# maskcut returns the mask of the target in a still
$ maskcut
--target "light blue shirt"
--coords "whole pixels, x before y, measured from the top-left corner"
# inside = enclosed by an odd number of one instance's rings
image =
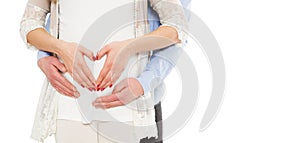
[[[150,58],[150,60],[146,66],[144,70],[137,78],[144,90],[144,93],[153,92],[155,93],[154,100],[155,104],[158,103],[163,95],[163,86],[161,85],[166,77],[171,71],[180,55],[182,51],[182,47],[179,47],[175,45],[173,45],[166,48],[155,50]],[[148,17],[150,29],[150,31],[154,31],[156,29],[161,25],[159,21],[159,18],[156,12],[149,5],[148,10]],[[191,0],[181,0],[181,2],[184,8],[185,8],[186,16],[189,17],[188,7],[189,7]],[[38,60],[44,57],[50,56],[53,54],[48,52],[43,51],[39,51],[37,56]],[[49,17],[46,24],[46,28],[49,32],[50,19]],[[181,44],[184,45],[186,44]]]

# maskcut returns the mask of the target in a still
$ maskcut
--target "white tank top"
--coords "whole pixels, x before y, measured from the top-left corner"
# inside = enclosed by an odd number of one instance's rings
[[[132,3],[132,0],[60,0],[59,3],[60,12],[59,17],[60,21],[59,28],[59,38],[65,41],[79,43],[82,37],[91,24],[98,18],[102,15],[111,10],[125,4]],[[59,95],[58,112],[58,119],[62,119],[78,121],[84,121],[77,104],[75,99],[63,95]],[[122,122],[132,121],[132,111],[128,108],[124,106],[120,107],[109,109],[109,113],[116,119]],[[128,25],[119,32],[114,33],[114,35],[107,41],[118,41],[134,37],[134,25]],[[98,96],[110,94],[113,88],[107,89],[103,92],[97,92]],[[134,15],[133,3],[132,8],[128,8],[128,13],[132,13],[129,18],[132,18],[132,21],[134,21]],[[96,65],[103,66],[105,60],[102,60]],[[64,75],[70,80],[73,80],[68,73]],[[118,82],[126,77],[123,74],[117,82]],[[91,71],[95,73],[99,73],[99,71]],[[105,121],[107,119],[96,119]],[[116,16],[111,18],[117,18]],[[85,96],[84,94],[80,96]]]

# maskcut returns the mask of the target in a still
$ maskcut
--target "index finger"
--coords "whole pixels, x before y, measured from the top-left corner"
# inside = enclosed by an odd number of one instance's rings
[[[75,86],[68,80],[60,74],[56,76],[58,78],[54,79],[57,81],[68,89],[74,92],[77,92],[77,90]]]
[[[96,102],[100,102],[98,103],[105,102],[109,102],[118,101],[119,100],[119,96],[118,98],[117,94],[112,94],[110,95],[98,97],[95,101]]]
[[[92,74],[92,73],[88,67],[88,66],[84,60],[82,64],[83,67],[81,68],[84,74],[85,74],[89,81],[89,83],[92,83],[92,85],[90,85],[92,89],[94,86],[96,85],[94,85],[96,81],[93,75]]]
[[[107,58],[104,64],[103,69],[101,69],[101,71],[98,77],[97,81],[97,85],[100,86],[100,84],[103,84],[101,83],[108,74],[108,73],[110,70],[110,66],[108,65],[110,65],[108,60],[110,59]]]

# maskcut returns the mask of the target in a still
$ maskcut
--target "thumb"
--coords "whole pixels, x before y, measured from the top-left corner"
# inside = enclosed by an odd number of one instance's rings
[[[128,84],[126,79],[122,81],[117,84],[114,88],[112,92],[113,94],[116,93],[120,92],[127,87]]]
[[[82,54],[83,52],[83,56],[84,55],[90,59],[91,61],[95,61],[96,59],[94,56],[93,52],[86,48],[82,46],[79,46],[79,50]]]
[[[52,63],[57,69],[63,73],[67,72],[67,70],[64,64],[62,63],[57,59],[52,62]]]

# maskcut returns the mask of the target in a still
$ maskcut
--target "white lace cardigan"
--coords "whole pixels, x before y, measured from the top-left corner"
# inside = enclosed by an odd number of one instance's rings
[[[38,28],[44,28],[45,24],[46,15],[51,12],[50,34],[55,37],[58,37],[58,26],[59,22],[58,13],[58,6],[57,1],[45,0],[29,0],[20,24],[20,30],[21,36],[28,48],[34,49],[36,48],[27,42],[27,34],[31,31]],[[31,137],[41,143],[50,135],[56,133],[56,127],[57,109],[58,97],[57,92],[51,85],[47,79],[45,79],[40,96],[37,109]],[[185,38],[184,31],[186,27],[186,19],[184,15],[183,9],[179,0],[149,0],[149,3],[158,14],[162,25],[173,26],[177,31],[179,40],[184,42]],[[150,137],[157,137],[157,130],[155,122],[152,98],[151,92],[146,95],[142,96],[136,100],[138,112],[136,110],[133,116],[136,136],[138,143],[140,138]],[[148,0],[134,0],[135,16],[135,37],[141,36],[149,32],[147,17],[147,12]],[[139,53],[139,70],[136,74],[140,74],[144,68],[147,62],[147,59],[141,57],[151,55],[148,53]],[[170,6],[170,3],[178,5],[178,7]]]

